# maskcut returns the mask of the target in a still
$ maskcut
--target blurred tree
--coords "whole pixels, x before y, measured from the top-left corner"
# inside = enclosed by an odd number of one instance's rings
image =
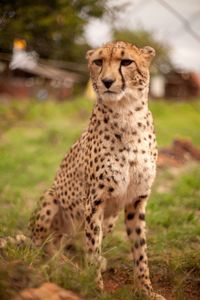
[[[35,0],[32,2],[29,0],[0,0],[0,51],[11,52],[13,41],[16,38],[24,38],[31,49],[37,51],[42,57],[75,61],[80,61],[84,60],[84,56],[85,51],[88,46],[84,38],[84,25],[86,25],[90,17],[100,18],[104,13],[104,8],[106,0],[50,0],[46,1],[40,0]]]
[[[167,73],[172,67],[172,63],[170,57],[170,50],[169,46],[155,39],[152,33],[147,31],[143,30],[132,31],[128,29],[122,29],[116,30],[117,29],[113,30],[113,38],[116,40],[123,40],[134,44],[139,47],[150,46],[154,48],[156,52],[156,56],[153,62],[152,72]]]

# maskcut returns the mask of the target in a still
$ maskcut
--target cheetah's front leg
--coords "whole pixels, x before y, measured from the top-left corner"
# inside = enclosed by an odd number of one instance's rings
[[[101,255],[101,248],[103,233],[102,227],[103,219],[103,201],[99,198],[92,199],[92,196],[87,203],[85,213],[85,227],[86,249],[86,254],[87,262],[91,265],[95,265],[97,268],[97,276],[96,280],[98,288],[102,290],[103,290],[103,281],[101,273],[105,267],[104,265],[105,263],[104,259]]]
[[[143,292],[152,299],[159,300],[165,300],[165,298],[160,295],[153,292],[152,285],[149,276],[149,271],[147,254],[147,250],[145,228],[145,209],[147,201],[148,195],[141,195],[130,204],[125,207],[125,222],[126,226],[127,234],[132,244],[132,251],[134,262],[134,277],[135,285],[139,290]]]
[[[145,210],[147,195],[141,195],[130,204],[125,207],[125,221],[127,233],[130,240],[132,244],[132,251],[134,262],[134,268],[135,266],[134,275],[135,283],[138,288],[148,294],[152,293],[152,286],[149,277],[149,272],[147,254],[146,252],[147,248],[146,244],[145,225]]]

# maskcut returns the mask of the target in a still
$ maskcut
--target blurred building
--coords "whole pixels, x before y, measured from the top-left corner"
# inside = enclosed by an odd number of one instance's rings
[[[180,99],[189,99],[193,98],[198,97],[200,96],[200,75],[197,73],[193,72],[189,72],[178,70],[173,70],[168,73],[163,75],[157,75],[152,77],[151,82],[150,89],[150,93],[153,98]]]
[[[32,97],[41,100],[49,98],[54,98],[59,100],[63,100],[72,95],[75,83],[79,82],[80,78],[78,74],[70,72],[51,66],[47,60],[40,64],[36,53],[30,53],[26,51],[26,44],[24,40],[16,40],[13,49],[13,54],[11,55],[0,53],[0,98],[4,97],[17,98],[25,98]]]
[[[200,75],[194,72],[187,72],[177,71],[175,70],[170,72],[170,73],[166,75],[165,90],[165,97],[168,98],[176,98],[185,99],[192,98],[200,96]]]

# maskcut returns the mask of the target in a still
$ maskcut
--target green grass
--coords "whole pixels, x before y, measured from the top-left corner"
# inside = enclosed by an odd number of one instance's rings
[[[24,232],[31,212],[39,197],[52,181],[56,171],[63,156],[70,146],[87,126],[92,108],[93,103],[85,99],[80,98],[70,102],[58,103],[51,101],[43,103],[38,103],[33,100],[0,104],[0,236],[14,235],[18,232]],[[149,244],[148,248],[151,272],[154,285],[161,293],[169,295],[173,299],[198,299],[200,276],[200,212],[199,195],[200,169],[198,164],[193,162],[175,172],[170,168],[159,171],[147,209],[148,236]],[[19,290],[26,287],[33,287],[49,280],[79,293],[89,300],[102,300],[121,299],[126,300],[137,299],[131,291],[132,265],[129,256],[129,245],[124,231],[123,216],[121,216],[114,233],[105,240],[103,249],[104,255],[108,258],[109,266],[117,274],[108,273],[104,276],[112,277],[114,282],[116,276],[120,288],[113,294],[107,292],[101,295],[96,291],[93,279],[93,271],[83,268],[83,253],[80,249],[69,264],[63,264],[54,256],[49,262],[43,258],[42,249],[17,248],[9,247],[0,254],[0,300],[8,299]],[[159,101],[151,101],[150,106],[154,116],[159,147],[170,144],[175,137],[190,138],[196,146],[200,146],[200,102],[178,103]],[[74,264],[78,256],[79,263],[78,271]]]
[[[200,146],[200,132],[198,129],[200,125],[200,101],[194,102],[179,102],[151,101],[150,107],[154,117],[158,143],[160,146],[167,145],[171,143],[172,139],[181,137],[190,138],[196,145]]]

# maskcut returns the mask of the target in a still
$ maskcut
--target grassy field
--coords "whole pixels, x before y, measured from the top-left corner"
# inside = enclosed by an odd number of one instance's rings
[[[0,236],[14,235],[25,231],[31,211],[35,206],[37,199],[53,180],[54,175],[63,156],[72,143],[76,140],[87,125],[93,104],[85,99],[77,99],[72,101],[58,104],[53,102],[38,103],[34,101],[22,102],[16,101],[9,103],[0,104]],[[199,299],[200,289],[200,206],[199,198],[200,194],[200,169],[198,163],[190,162],[178,169],[168,168],[159,171],[147,209],[148,213],[147,221],[148,227],[149,260],[153,284],[157,290],[169,299]],[[69,263],[62,263],[58,257],[53,257],[48,261],[43,258],[42,249],[17,248],[7,247],[0,255],[0,299],[4,300],[9,299],[22,288],[36,286],[46,281],[51,281],[77,292],[89,300],[103,300],[120,299],[127,300],[138,299],[131,294],[132,265],[129,252],[129,245],[124,230],[122,215],[116,229],[104,242],[103,251],[109,262],[109,267],[105,277],[106,292],[102,295],[97,292],[94,285],[92,272],[87,270],[83,266],[83,253],[79,244],[77,247],[77,253],[72,253]],[[196,146],[200,146],[200,102],[184,103],[173,103],[161,101],[152,101],[150,105],[154,116],[159,147],[170,144],[175,137],[190,138]],[[80,261],[77,268],[76,260]]]

